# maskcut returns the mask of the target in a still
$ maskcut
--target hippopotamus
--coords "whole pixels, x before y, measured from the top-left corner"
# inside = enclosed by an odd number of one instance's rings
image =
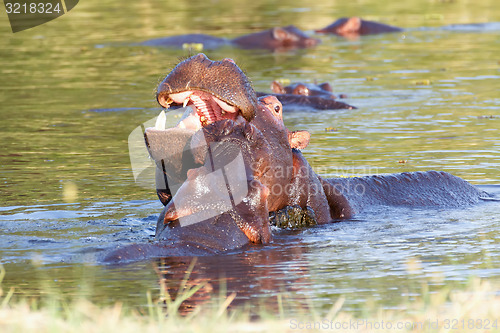
[[[400,32],[404,30],[401,28],[372,21],[364,20],[358,17],[354,17],[346,18],[345,17],[337,20],[331,24],[321,29],[315,31],[318,33],[330,33],[349,38],[356,38],[362,35],[382,34],[383,33]]]
[[[300,83],[296,83],[285,87],[280,83],[274,80],[271,86],[272,93],[261,92],[257,92],[257,96],[260,97],[268,95],[273,95],[282,103],[284,110],[298,109],[297,108],[309,110],[325,110],[348,109],[356,109],[356,107],[336,100],[336,96],[331,91],[331,87],[327,82],[320,85]],[[345,95],[341,95],[342,99],[346,97]]]
[[[257,97],[246,76],[232,60],[212,61],[203,54],[198,54],[179,63],[160,84],[157,91],[157,100],[166,109],[175,104],[187,105],[187,113],[174,128],[165,129],[159,120],[154,128],[146,129],[145,136],[150,156],[158,163],[157,192],[165,207],[159,216],[154,243],[130,245],[107,254],[105,261],[116,261],[125,258],[146,258],[154,256],[200,255],[239,249],[253,243],[264,244],[272,241],[269,219],[270,215],[301,220],[296,225],[303,225],[304,220],[311,220],[318,225],[349,218],[377,206],[454,207],[475,204],[488,195],[462,179],[445,172],[433,171],[370,176],[357,178],[323,178],[315,173],[301,152],[309,144],[310,134],[306,131],[290,131],[283,125],[283,106],[275,96]],[[171,191],[168,181],[177,178],[186,179],[175,191]],[[164,154],[172,148],[177,158]],[[167,158],[172,160],[173,167],[165,167]],[[174,147],[188,147],[179,153]]]
[[[356,107],[343,102],[337,101],[330,84],[326,82],[318,85],[317,84],[297,82],[285,87],[277,81],[273,81],[271,84],[272,95],[274,96],[282,103],[285,110],[289,110],[293,108],[300,108],[310,110],[324,110],[347,109],[356,109]],[[269,94],[264,92],[257,92],[257,97],[265,96]],[[346,98],[347,96],[341,93],[340,98]]]
[[[334,99],[337,97],[333,94],[333,90],[330,84],[326,82],[319,84],[296,82],[286,86],[277,81],[273,81],[271,84],[271,89],[273,93],[280,94],[291,94],[307,96],[319,96],[325,98],[329,98]]]
[[[292,25],[284,27],[276,27],[262,31],[242,36],[232,39],[221,38],[203,34],[191,34],[168,37],[149,40],[141,43],[141,45],[150,46],[155,46],[179,48],[194,47],[198,45],[203,49],[214,49],[225,46],[232,46],[244,49],[263,49],[281,51],[313,47],[320,43],[319,39],[314,38],[307,36],[303,31]]]

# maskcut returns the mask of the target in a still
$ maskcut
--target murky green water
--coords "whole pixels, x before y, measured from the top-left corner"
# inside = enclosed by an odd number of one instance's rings
[[[347,102],[360,109],[309,113],[298,110],[285,114],[286,125],[293,129],[309,129],[313,139],[304,154],[319,173],[329,175],[358,175],[435,169],[448,171],[497,193],[500,175],[500,6],[497,1],[457,2],[319,2],[313,5],[251,1],[181,2],[140,1],[125,4],[115,1],[84,1],[64,17],[27,31],[11,34],[6,14],[0,14],[0,166],[0,258],[7,270],[6,284],[20,286],[26,294],[37,294],[40,288],[59,287],[66,294],[84,293],[103,303],[123,300],[143,305],[147,290],[158,291],[157,275],[150,262],[114,268],[89,265],[86,254],[94,249],[150,239],[161,207],[153,191],[134,184],[128,155],[127,138],[132,130],[159,113],[153,94],[157,83],[185,54],[179,51],[133,46],[136,42],[161,36],[195,32],[231,37],[279,25],[294,24],[310,33],[340,16],[358,15],[407,28],[406,33],[367,37],[352,41],[330,36],[317,36],[324,41],[315,49],[284,53],[223,49],[206,53],[213,59],[231,57],[246,70],[257,90],[268,91],[272,79],[331,82],[335,92],[349,95]],[[500,208],[498,204],[488,204],[456,211],[431,211],[399,210],[296,233],[278,233],[274,245],[231,255],[199,259],[193,273],[196,279],[217,281],[224,275],[228,290],[238,291],[238,300],[258,300],[284,292],[310,298],[321,304],[330,304],[340,295],[347,297],[347,307],[354,308],[373,297],[387,308],[419,293],[421,282],[428,281],[435,290],[445,284],[462,283],[471,275],[499,280]],[[162,263],[173,286],[181,279],[191,258]],[[443,29],[443,25],[494,22],[479,29]]]

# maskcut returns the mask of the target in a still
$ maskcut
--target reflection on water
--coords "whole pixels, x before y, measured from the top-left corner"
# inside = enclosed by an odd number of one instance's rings
[[[177,3],[142,1],[125,6],[109,1],[84,1],[69,14],[44,26],[13,35],[4,21],[0,26],[0,67],[3,83],[0,87],[0,192],[0,257],[7,270],[6,285],[20,286],[19,293],[36,294],[45,288],[59,287],[68,296],[82,293],[102,303],[124,300],[136,305],[145,303],[146,290],[160,291],[159,279],[162,275],[171,291],[179,285],[193,258],[179,258],[114,267],[94,264],[95,252],[129,242],[145,242],[151,239],[161,206],[153,191],[134,184],[127,148],[127,137],[133,129],[159,113],[154,97],[155,86],[185,52],[134,46],[136,42],[161,36],[201,31],[222,37],[231,37],[278,25],[295,24],[308,32],[331,23],[337,16],[361,15],[411,29],[404,33],[368,37],[352,41],[333,36],[318,36],[324,42],[314,49],[281,53],[224,49],[207,53],[212,58],[233,57],[246,71],[258,91],[268,91],[272,79],[331,82],[335,93],[347,93],[347,102],[360,109],[316,112],[289,109],[284,118],[290,129],[308,129],[313,139],[304,154],[319,173],[329,175],[358,175],[436,169],[448,171],[498,194],[500,162],[499,33],[498,24],[450,27],[450,25],[500,20],[498,2],[485,0],[468,7],[458,2],[396,2],[330,3],[315,2],[307,8],[298,8],[295,2],[274,3],[247,1],[233,5],[230,1]],[[236,293],[235,303],[249,300],[255,304],[276,302],[278,294],[284,293],[290,301],[311,299],[326,308],[342,295],[346,297],[345,307],[354,310],[371,297],[388,307],[419,294],[423,280],[435,289],[452,282],[463,283],[471,274],[495,280],[500,277],[499,249],[500,211],[498,203],[492,202],[461,210],[443,211],[389,209],[348,221],[297,232],[277,231],[274,244],[219,256],[198,258],[190,278],[193,283],[207,283],[191,302],[201,302],[225,288],[227,294]],[[74,195],[63,195],[69,184]],[[170,12],[168,21],[160,12]]]

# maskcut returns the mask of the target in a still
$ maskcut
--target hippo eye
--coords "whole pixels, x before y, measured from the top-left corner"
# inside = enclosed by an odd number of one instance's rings
[[[276,113],[279,113],[281,109],[281,106],[279,105],[275,105],[274,109]]]

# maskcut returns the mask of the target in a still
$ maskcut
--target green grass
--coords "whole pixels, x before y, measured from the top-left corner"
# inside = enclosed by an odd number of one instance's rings
[[[220,296],[216,302],[195,308],[192,312],[183,315],[178,312],[182,303],[204,285],[187,286],[186,282],[179,287],[180,293],[175,298],[165,293],[156,301],[146,292],[149,302],[146,312],[124,306],[121,302],[110,306],[102,306],[94,304],[83,298],[78,298],[68,301],[63,301],[56,295],[48,295],[41,298],[15,298],[13,288],[6,290],[1,289],[1,281],[6,273],[0,265],[0,333],[19,332],[120,332],[125,333],[154,332],[341,332],[500,332],[498,316],[500,312],[500,286],[478,279],[472,279],[464,290],[453,290],[448,287],[437,293],[430,293],[424,283],[422,288],[421,297],[415,301],[400,305],[397,310],[384,310],[374,303],[368,302],[362,312],[362,317],[343,310],[344,298],[338,298],[326,314],[314,308],[314,302],[310,301],[306,308],[295,309],[288,314],[291,306],[283,306],[281,301],[286,297],[278,297],[278,310],[263,309],[255,316],[255,311],[246,307],[227,309],[236,295]]]

